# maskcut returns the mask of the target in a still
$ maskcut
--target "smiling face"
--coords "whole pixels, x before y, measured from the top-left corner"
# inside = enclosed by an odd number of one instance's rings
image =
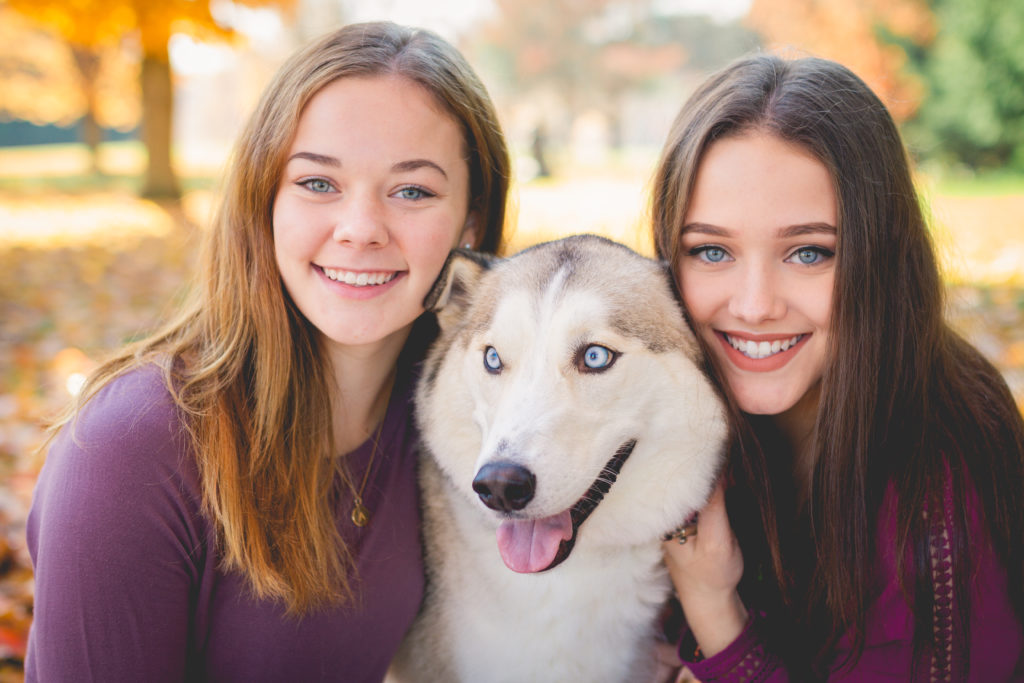
[[[276,194],[273,211],[273,229],[276,261],[288,293],[302,314],[332,343],[346,347],[379,345],[404,340],[413,321],[423,312],[422,302],[451,248],[463,242],[475,243],[474,222],[469,211],[469,175],[463,136],[455,120],[440,108],[428,91],[404,77],[384,76],[339,78],[319,91],[304,108]]]
[[[837,201],[828,168],[802,148],[760,131],[722,138],[708,148],[699,166],[692,198],[683,223],[679,255],[674,266],[682,295],[695,327],[717,358],[725,379],[743,412],[777,416],[815,399],[827,358],[835,272]]]

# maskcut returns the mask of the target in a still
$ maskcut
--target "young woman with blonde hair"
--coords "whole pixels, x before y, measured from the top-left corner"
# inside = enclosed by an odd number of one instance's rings
[[[885,107],[860,79],[836,62],[760,55],[740,61],[709,78],[684,106],[670,132],[656,176],[653,209],[657,253],[672,265],[688,315],[734,410],[737,435],[730,474],[686,534],[665,543],[666,556],[689,628],[690,639],[679,651],[691,674],[702,681],[1004,681],[1024,678],[1024,422],[1000,373],[944,322],[941,279],[900,135]]]
[[[26,667],[28,680],[177,681],[380,680],[420,603],[423,587],[410,387],[434,326],[421,304],[451,248],[464,244],[493,253],[501,244],[509,169],[507,152],[492,103],[472,69],[452,46],[432,33],[383,22],[348,26],[302,48],[278,72],[241,135],[224,188],[222,206],[206,239],[191,300],[165,329],[123,350],[94,374],[74,409],[57,425],[37,487],[27,531],[38,585]]]

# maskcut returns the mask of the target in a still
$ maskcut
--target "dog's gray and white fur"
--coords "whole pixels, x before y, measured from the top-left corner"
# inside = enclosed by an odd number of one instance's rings
[[[577,236],[532,247],[506,260],[488,261],[470,252],[454,251],[426,304],[437,313],[441,333],[426,360],[415,400],[425,451],[420,463],[428,585],[424,606],[392,668],[393,681],[643,681],[653,673],[657,615],[670,591],[659,539],[705,503],[721,465],[727,428],[724,410],[714,389],[701,370],[700,351],[673,292],[667,267],[613,242],[596,236]]]

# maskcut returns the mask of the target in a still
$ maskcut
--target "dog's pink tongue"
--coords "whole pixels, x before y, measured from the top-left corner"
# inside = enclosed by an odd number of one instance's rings
[[[500,525],[497,531],[498,548],[504,562],[509,569],[521,573],[530,573],[542,571],[548,568],[556,556],[561,541],[572,539],[572,525],[569,511],[567,510],[557,515],[537,520],[507,520]]]

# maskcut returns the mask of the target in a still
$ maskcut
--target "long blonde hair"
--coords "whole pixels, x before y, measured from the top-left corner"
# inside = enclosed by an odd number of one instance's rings
[[[159,363],[191,436],[203,491],[204,510],[215,524],[224,571],[242,571],[257,598],[283,600],[291,613],[304,613],[321,605],[353,600],[351,553],[338,533],[333,506],[333,488],[338,461],[334,454],[327,362],[319,346],[317,330],[300,314],[284,290],[274,256],[271,210],[287,154],[305,104],[325,85],[342,77],[398,74],[424,86],[463,129],[470,174],[470,208],[485,228],[477,248],[494,252],[501,245],[509,171],[508,155],[492,101],[472,69],[456,49],[433,33],[383,22],[349,25],[308,45],[286,62],[269,85],[237,143],[218,214],[203,243],[196,285],[178,317],[152,336],[122,350],[93,374],[76,404],[54,427],[53,432],[68,422],[97,391],[125,371],[148,363]]]

